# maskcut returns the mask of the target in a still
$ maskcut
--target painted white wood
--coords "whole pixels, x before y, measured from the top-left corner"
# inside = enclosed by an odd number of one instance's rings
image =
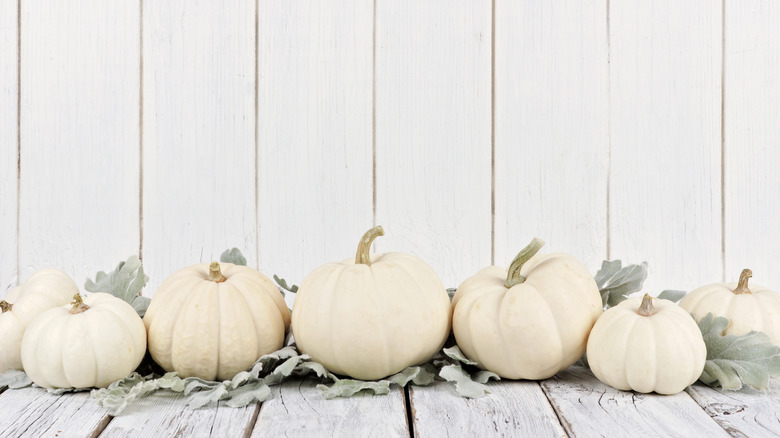
[[[123,413],[112,419],[103,432],[100,437],[171,437],[175,436],[198,437],[247,437],[259,408],[258,404],[252,404],[242,408],[234,408],[223,406],[209,406],[199,409],[193,409],[185,407],[185,398],[180,394],[169,392],[159,392],[150,396],[135,400]]]
[[[703,385],[693,385],[686,390],[707,413],[722,427],[733,436],[740,437],[780,436],[780,380],[774,377],[767,391],[756,391],[749,388],[744,388],[739,391],[719,391]]]
[[[73,438],[96,437],[110,420],[107,410],[99,406],[97,402],[86,392],[66,394],[62,396],[53,395],[41,388],[34,388],[30,387],[16,390],[7,390],[0,394],[0,435],[19,438],[26,437],[34,438],[45,437]]]
[[[690,290],[722,276],[721,225],[721,143],[720,137],[721,69],[721,2],[642,1],[638,2],[612,2],[610,8],[610,137],[611,151],[609,196],[610,257],[634,263],[649,261],[649,276],[644,290],[654,296],[664,289]]]
[[[353,257],[361,235],[373,226],[372,137],[372,37],[373,2],[360,0],[285,2],[262,0],[258,2],[258,111],[257,118],[258,140],[258,231],[259,265],[264,272],[281,276],[291,283],[300,284],[306,274],[322,264]]]
[[[21,282],[37,269],[51,267],[66,270],[80,286],[99,270],[106,270],[138,251],[139,241],[139,115],[139,0],[126,0],[106,2],[97,0],[52,2],[33,0],[21,3],[21,163],[19,237]]]
[[[376,222],[385,228],[386,236],[375,242],[379,252],[397,251],[413,253],[430,264],[441,277],[446,287],[453,287],[491,262],[491,203],[491,1],[442,0],[421,2],[407,0],[392,2],[376,2]]]
[[[254,106],[255,2],[248,0],[227,3],[204,1],[172,1],[150,0],[143,3],[143,252],[145,268],[151,279],[144,294],[151,296],[160,283],[177,269],[197,263],[217,260],[225,249],[238,247],[247,258],[249,266],[256,266]]]
[[[492,394],[476,399],[469,399],[459,396],[450,382],[437,382],[430,386],[424,387],[411,386],[409,389],[415,436],[424,437],[457,436],[461,437],[514,436],[543,437],[568,437],[544,393],[537,382],[529,381],[501,381],[489,383]]]
[[[496,0],[495,74],[495,264],[507,267],[517,252],[537,236],[547,242],[543,252],[559,251],[573,254],[594,272],[607,255],[607,232],[608,114],[608,66],[606,0],[591,0],[583,2],[552,2]]]
[[[780,262],[780,231],[774,218],[780,213],[777,193],[780,177],[777,167],[780,162],[780,38],[780,3],[769,0],[743,2],[725,1],[725,66],[724,109],[725,149],[724,165],[725,199],[725,281],[735,281],[743,268],[751,268],[756,282],[780,291],[780,273],[776,268]]]
[[[724,437],[729,435],[714,422],[689,395],[684,392],[674,395],[643,394],[617,390],[602,383],[586,368],[574,366],[552,378],[540,383],[569,436],[596,436],[609,437],[646,436],[691,437],[695,436]]]
[[[17,17],[18,5],[16,1],[5,0],[0,2],[0,297],[4,297],[10,287],[16,284],[17,277],[17,201],[18,179],[17,165],[18,161],[17,140],[18,129],[17,118],[18,74],[17,76],[18,58]]]
[[[260,413],[251,436],[255,438],[264,437],[316,437],[320,436],[343,437],[394,437],[409,436],[403,390],[395,387],[388,395],[376,396],[361,394],[348,398],[324,399],[312,379],[285,382],[272,388],[272,397],[263,403]]]

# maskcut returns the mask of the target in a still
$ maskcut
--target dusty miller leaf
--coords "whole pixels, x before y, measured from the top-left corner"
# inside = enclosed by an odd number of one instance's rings
[[[639,265],[629,265],[623,268],[620,260],[611,261],[603,260],[601,268],[594,277],[600,291],[604,308],[612,307],[618,304],[624,300],[632,293],[640,291],[647,276],[648,266],[645,261]]]
[[[403,387],[407,386],[411,381],[417,385],[422,386],[432,384],[436,376],[435,371],[425,366],[413,366],[406,368],[400,372],[378,381],[366,381],[354,379],[339,379],[334,377],[336,382],[329,386],[324,384],[317,385],[317,388],[321,390],[324,398],[329,399],[340,397],[350,397],[362,391],[369,391],[376,395],[383,395],[388,394],[392,385]]]
[[[143,318],[147,309],[148,309],[151,299],[147,297],[139,296],[133,300],[131,304],[141,318]]]
[[[484,382],[476,381],[458,364],[444,366],[440,371],[439,376],[450,382],[454,382],[456,386],[455,388],[458,394],[464,397],[471,398],[479,398],[491,392],[485,384],[489,378],[493,377],[498,378],[494,373],[483,374],[488,372],[477,373]]]
[[[27,387],[32,385],[32,381],[24,371],[20,370],[9,370],[4,373],[0,374],[0,389],[6,388],[13,389],[17,389]]]
[[[678,302],[686,295],[686,291],[674,290],[663,290],[658,296],[658,298],[663,299],[669,300],[673,302]]]
[[[766,389],[768,385],[770,376],[780,374],[780,347],[772,344],[768,336],[764,333],[752,331],[743,335],[724,335],[723,333],[729,323],[728,319],[721,317],[715,317],[711,312],[698,323],[703,336],[707,350],[707,359],[700,380],[710,386],[720,386],[724,389],[731,390],[740,390],[744,384],[760,390]]]
[[[452,301],[457,290],[457,288],[447,288],[446,291],[450,299],[450,301]]]
[[[225,250],[220,257],[220,262],[225,263],[231,263],[237,265],[246,266],[247,264],[246,258],[243,255],[239,249],[235,247],[229,250]]]
[[[445,348],[442,350],[445,355],[450,358],[467,365],[477,365],[477,362],[471,360],[467,358],[462,352],[457,345],[453,346],[454,347]]]
[[[298,286],[293,284],[292,286],[288,286],[288,285],[287,281],[283,278],[278,277],[275,273],[273,277],[273,278],[278,285],[280,287],[285,291],[287,291],[293,293],[297,293],[298,289]]]
[[[108,274],[102,271],[97,273],[95,281],[87,279],[84,288],[90,292],[104,292],[115,296],[123,300],[129,304],[133,305],[136,297],[140,296],[141,291],[150,278],[144,274],[142,263],[137,255],[132,255],[125,262],[120,262],[115,270]]]

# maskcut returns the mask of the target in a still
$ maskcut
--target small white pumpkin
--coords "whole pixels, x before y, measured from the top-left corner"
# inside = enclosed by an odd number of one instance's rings
[[[112,382],[127,376],[137,368],[144,356],[146,349],[146,333],[143,323],[131,305],[107,293],[93,293],[82,300],[79,294],[75,294],[73,303],[45,311],[30,324],[23,337],[21,353],[25,371],[35,384],[45,388],[72,388],[105,387]]]
[[[144,319],[148,334],[149,350],[153,359],[167,371],[175,371],[182,377],[197,377],[208,380],[226,380],[247,369],[259,358],[282,347],[286,331],[290,323],[290,313],[277,287],[264,275],[250,267],[214,262],[194,265],[177,271],[164,281],[152,298]]]
[[[0,373],[13,369],[22,369],[21,350],[21,344],[24,333],[28,325],[40,314],[49,309],[67,304],[78,291],[77,285],[66,273],[55,269],[42,269],[33,274],[24,284],[9,291],[4,301],[0,301],[0,352]]]
[[[780,345],[780,294],[756,283],[748,285],[748,281],[752,276],[752,270],[744,269],[741,273],[738,283],[716,283],[700,287],[692,291],[682,298],[679,305],[693,315],[698,322],[709,313],[727,318],[730,322],[726,329],[725,334],[741,335],[753,331],[758,331],[767,334],[775,345]]]
[[[292,314],[292,329],[298,348],[334,373],[365,380],[379,379],[398,372],[409,366],[426,362],[440,350],[450,333],[450,301],[442,282],[430,266],[415,256],[403,253],[369,254],[371,243],[376,237],[384,235],[383,227],[379,226],[366,232],[361,239],[355,259],[322,265],[306,276],[297,293]]]
[[[670,300],[654,299],[647,294],[642,298],[638,297],[630,298],[609,309],[599,318],[590,334],[587,347],[588,363],[595,376],[604,383],[620,390],[632,390],[643,393],[676,394],[695,382],[701,375],[704,368],[707,352],[703,337],[696,323],[686,311]]]
[[[597,285],[585,266],[572,256],[559,253],[535,255],[545,242],[535,239],[516,256],[508,271],[498,266],[486,267],[459,285],[453,300],[453,331],[458,345],[465,355],[483,368],[509,379],[542,379],[547,378],[568,367],[583,355],[589,331],[602,311],[602,302]]]

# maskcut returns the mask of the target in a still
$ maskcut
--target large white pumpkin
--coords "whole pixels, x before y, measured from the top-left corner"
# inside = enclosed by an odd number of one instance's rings
[[[21,353],[25,371],[35,384],[45,388],[72,388],[105,387],[112,382],[127,376],[135,370],[143,359],[146,349],[146,333],[142,321],[131,305],[118,298],[106,293],[93,293],[83,299],[76,293],[72,304],[54,308],[43,312],[30,324],[23,337]]]
[[[780,294],[765,287],[754,283],[748,285],[748,281],[752,276],[752,272],[749,268],[742,271],[738,283],[716,283],[700,287],[692,291],[682,298],[678,305],[693,314],[695,319],[699,321],[709,313],[727,318],[730,322],[726,329],[725,334],[741,335],[751,331],[765,332],[774,344],[780,345]]]
[[[602,302],[597,285],[585,266],[571,255],[557,253],[534,256],[544,243],[537,238],[517,255],[508,271],[496,266],[486,267],[459,285],[453,300],[453,330],[458,346],[468,358],[477,362],[479,366],[510,379],[542,379],[550,377],[573,364],[584,353],[589,332],[602,311]]]
[[[696,323],[685,310],[669,300],[656,299],[645,294],[644,298],[637,297],[628,299],[604,312],[591,331],[587,346],[588,363],[595,376],[604,383],[621,390],[632,390],[644,393],[676,394],[694,382],[700,377],[704,367],[707,353],[701,332]]]
[[[356,258],[321,266],[309,274],[299,287],[292,312],[292,329],[298,348],[334,373],[366,380],[379,379],[400,371],[409,366],[426,362],[440,350],[450,333],[450,302],[443,284],[431,267],[417,257],[405,253],[368,254],[373,239],[384,234],[382,227],[375,227],[364,234],[358,249]]]
[[[78,291],[77,285],[66,273],[55,269],[42,269],[33,274],[24,284],[11,290],[7,295],[4,301],[0,301],[0,308],[2,312],[0,316],[0,373],[13,369],[22,369],[21,350],[21,344],[24,333],[28,325],[40,314],[49,309],[67,304]]]
[[[282,347],[286,331],[290,323],[290,313],[277,287],[260,272],[245,266],[214,262],[195,265],[179,270],[164,281],[154,295],[144,318],[148,334],[148,346],[153,359],[167,371],[175,371],[182,377],[192,376],[210,380],[226,380],[247,369],[259,358]]]

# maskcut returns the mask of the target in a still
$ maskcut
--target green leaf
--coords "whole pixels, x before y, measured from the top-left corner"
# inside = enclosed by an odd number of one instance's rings
[[[220,262],[227,263],[231,263],[237,265],[246,266],[247,264],[246,258],[243,255],[239,249],[235,247],[229,250],[225,250],[220,257]]]
[[[141,318],[143,318],[147,309],[148,309],[151,299],[147,297],[137,296],[131,304]]]
[[[125,261],[119,263],[116,269],[109,274],[102,271],[97,273],[95,281],[88,279],[85,284],[85,289],[90,292],[104,292],[115,296],[123,300],[129,304],[134,305],[135,297],[139,297],[143,288],[150,279],[144,273],[142,264],[138,256],[132,255]]]
[[[446,291],[450,299],[450,301],[452,301],[457,290],[457,288],[447,288]]]
[[[498,376],[494,373],[485,371],[477,373],[474,380],[459,364],[454,364],[443,367],[440,372],[439,376],[450,382],[454,382],[456,391],[461,396],[469,398],[479,398],[491,392],[485,384],[489,378],[494,378],[498,381]]]
[[[604,260],[601,268],[594,277],[601,294],[604,308],[612,307],[618,304],[624,300],[632,293],[640,291],[647,276],[648,266],[645,261],[639,265],[629,265],[623,268],[621,260],[611,261]]]
[[[297,293],[298,289],[297,285],[288,286],[288,284],[284,278],[280,278],[275,274],[274,273],[273,278],[278,285],[283,289],[282,294],[284,295],[283,291],[287,291],[293,293]]]
[[[20,370],[8,370],[0,375],[0,390],[4,388],[17,389],[27,387],[32,385],[32,381],[24,371]]]
[[[467,365],[477,365],[477,362],[471,360],[466,357],[462,352],[457,345],[453,346],[454,347],[445,348],[442,350],[445,355],[450,358]]]
[[[669,300],[673,302],[678,302],[686,295],[686,291],[674,290],[663,290],[658,296],[658,298],[663,299]]]
[[[753,331],[743,335],[724,335],[724,331],[729,324],[729,320],[723,317],[715,317],[710,313],[698,323],[703,336],[707,350],[707,359],[700,380],[710,386],[719,386],[724,389],[731,390],[740,390],[744,384],[760,390],[766,389],[768,385],[770,376],[780,375],[780,347],[774,345],[766,334]]]
[[[384,395],[389,393],[390,389],[390,382],[386,380],[374,381],[367,381],[348,379],[344,379],[338,381],[330,386],[322,384],[315,386],[322,391],[323,398],[330,399],[341,397],[350,397],[362,391],[369,391],[377,395]]]

